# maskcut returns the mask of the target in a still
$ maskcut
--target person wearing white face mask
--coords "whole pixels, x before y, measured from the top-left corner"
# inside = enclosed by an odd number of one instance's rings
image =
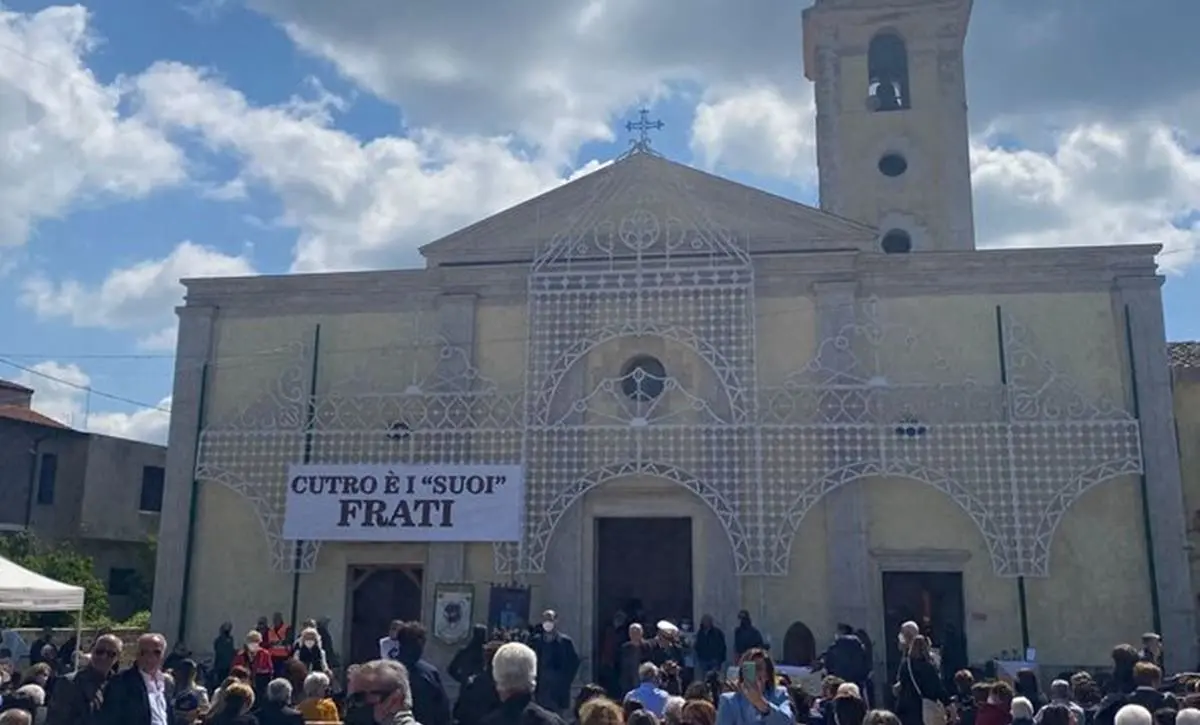
[[[580,659],[571,638],[558,630],[557,616],[554,610],[547,609],[543,612],[541,628],[531,639],[530,646],[536,654],[538,667],[535,697],[539,705],[556,713],[562,713],[570,709],[571,688],[580,665]]]
[[[330,673],[321,638],[315,627],[309,627],[302,630],[299,638],[293,648],[291,656],[305,665],[309,673],[318,672],[328,674]]]
[[[273,677],[274,667],[271,656],[267,650],[262,647],[262,635],[255,629],[246,634],[244,647],[237,652],[234,658],[233,667],[241,667],[249,671],[256,694],[264,692],[267,685]]]

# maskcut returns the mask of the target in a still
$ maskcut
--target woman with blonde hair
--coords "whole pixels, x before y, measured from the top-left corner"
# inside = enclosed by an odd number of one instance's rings
[[[597,697],[583,704],[579,711],[579,725],[624,725],[625,720],[623,708],[612,700],[605,697]]]
[[[213,707],[203,722],[207,725],[258,725],[257,719],[249,713],[255,702],[255,695],[253,689],[247,684],[240,682],[233,682],[222,689],[218,703],[215,699]]]
[[[305,665],[309,673],[315,672],[330,673],[322,640],[318,631],[315,627],[309,627],[302,630],[292,652],[292,657]]]

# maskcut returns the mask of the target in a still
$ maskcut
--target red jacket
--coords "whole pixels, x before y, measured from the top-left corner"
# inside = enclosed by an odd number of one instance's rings
[[[251,658],[246,648],[242,648],[237,652],[233,661],[233,667],[241,666],[245,668],[253,675],[272,674],[274,670],[272,658],[270,654],[265,649],[261,648],[256,651]]]
[[[1010,708],[1004,706],[990,703],[985,703],[980,706],[977,713],[975,721],[975,725],[1010,725],[1012,720]]]

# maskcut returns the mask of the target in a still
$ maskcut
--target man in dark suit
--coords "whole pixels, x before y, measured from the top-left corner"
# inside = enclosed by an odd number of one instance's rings
[[[138,638],[135,664],[109,680],[104,691],[100,721],[101,725],[169,725],[171,710],[169,703],[172,693],[168,691],[168,682],[162,669],[166,646],[166,638],[159,634],[147,633]]]
[[[55,684],[48,706],[47,725],[98,725],[100,711],[103,701],[103,690],[112,673],[113,666],[119,659],[123,644],[118,636],[107,634],[99,637],[93,644],[90,652],[88,666],[59,679]]]
[[[291,683],[282,677],[269,681],[266,690],[266,696],[264,700],[254,713],[260,725],[304,725],[303,715],[297,710],[287,705],[291,701],[293,689]]]
[[[510,642],[500,647],[493,658],[492,671],[501,705],[482,719],[481,725],[564,725],[563,718],[537,704],[534,700],[538,669],[537,656],[531,648],[521,643]]]

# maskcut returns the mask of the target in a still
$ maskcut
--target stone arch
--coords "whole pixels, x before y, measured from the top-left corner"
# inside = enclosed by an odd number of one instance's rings
[[[1038,518],[1032,543],[1033,549],[1028,563],[1030,576],[1048,576],[1050,554],[1055,532],[1072,505],[1090,490],[1117,477],[1140,473],[1142,469],[1138,461],[1127,459],[1121,459],[1102,463],[1084,470],[1055,491]]]
[[[797,666],[810,666],[817,658],[815,637],[811,629],[802,621],[795,621],[788,627],[784,639],[781,661],[782,664]]]
[[[711,484],[675,465],[653,461],[630,461],[623,463],[607,465],[590,471],[559,491],[545,510],[534,515],[528,525],[529,561],[531,571],[543,572],[547,547],[560,520],[567,511],[589,491],[611,480],[641,475],[661,479],[676,484],[700,498],[717,517],[729,541],[737,570],[744,571],[751,561],[751,545],[734,506]]]
[[[530,404],[533,419],[544,424],[562,383],[572,368],[590,352],[611,341],[629,337],[656,336],[679,344],[690,350],[706,363],[718,380],[735,422],[744,422],[750,414],[749,408],[739,404],[737,399],[746,397],[737,393],[745,390],[740,371],[717,347],[689,328],[678,324],[647,322],[631,323],[604,326],[577,340],[561,352],[543,372],[544,376],[532,386]]]
[[[875,101],[871,110],[878,112],[906,110],[911,108],[911,90],[909,60],[909,52],[906,41],[901,34],[892,28],[885,28],[878,31],[871,39],[868,49],[868,95]]]
[[[858,462],[828,471],[818,479],[805,485],[790,503],[771,540],[771,560],[780,574],[788,571],[793,540],[801,522],[811,508],[825,495],[842,486],[862,479],[880,477],[904,478],[928,485],[945,494],[960,507],[977,526],[986,543],[995,571],[1002,572],[1008,569],[1008,554],[1005,544],[1005,535],[992,513],[978,497],[944,471],[918,463],[902,460],[884,462],[875,460]]]

